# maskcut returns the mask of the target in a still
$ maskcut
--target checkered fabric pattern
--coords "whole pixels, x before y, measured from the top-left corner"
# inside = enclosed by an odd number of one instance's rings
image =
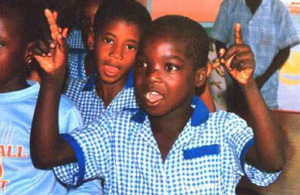
[[[185,194],[224,194],[228,195],[235,194],[235,187],[244,173],[243,169],[251,181],[258,185],[268,185],[276,179],[279,173],[271,174],[262,172],[248,165],[244,166],[243,161],[246,152],[253,143],[253,133],[243,120],[233,114],[222,111],[206,115],[205,120],[199,122],[199,113],[204,113],[203,108],[196,107],[191,118],[174,144],[174,145],[163,163],[158,146],[152,133],[147,115],[141,110],[135,112],[131,111],[114,113],[106,112],[94,123],[83,129],[77,129],[70,135],[63,135],[64,139],[68,141],[75,151],[78,162],[54,168],[55,172],[61,181],[69,185],[74,185],[82,179],[99,178],[104,178],[105,182],[104,188],[105,194]]]
[[[69,48],[78,49],[85,49],[85,47],[83,43],[82,38],[81,31],[78,29],[74,29],[68,36],[67,42],[69,46]]]
[[[98,96],[94,86],[94,81],[95,77],[94,75],[87,80],[77,79],[70,78],[68,82],[67,88],[65,93],[75,104],[79,111],[80,111],[84,121],[84,124],[88,124],[101,115],[101,112],[110,111],[121,111],[125,108],[137,108],[138,106],[135,99],[134,90],[132,86],[125,86],[113,100],[106,108],[102,99]]]
[[[87,79],[84,66],[84,60],[87,52],[84,45],[82,41],[81,32],[82,31],[75,29],[77,30],[73,30],[69,36],[67,41],[69,46],[68,61],[68,73],[70,78],[74,78]]]
[[[224,0],[220,8],[217,19],[210,34],[211,38],[218,40],[227,44],[228,46],[234,44],[234,25],[237,21],[241,24],[243,37],[244,42],[250,46],[255,55],[256,66],[254,76],[257,77],[262,75],[270,65],[274,57],[279,50],[289,46],[291,47],[299,43],[299,38],[298,36],[287,7],[279,0],[262,0],[261,4],[253,16],[251,12],[244,0]],[[269,108],[277,108],[278,104],[277,101],[278,77],[278,71],[276,71],[264,85],[261,90],[263,96]]]

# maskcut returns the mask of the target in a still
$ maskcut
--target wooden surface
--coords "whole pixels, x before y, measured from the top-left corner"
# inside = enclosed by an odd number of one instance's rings
[[[280,175],[274,183],[269,186],[264,188],[255,186],[248,181],[244,179],[240,182],[238,189],[239,195],[252,195],[255,191],[262,195],[300,195],[300,113],[293,112],[277,111],[273,111],[273,115],[275,119],[280,126],[284,134],[287,147],[286,151],[287,155],[286,163]]]

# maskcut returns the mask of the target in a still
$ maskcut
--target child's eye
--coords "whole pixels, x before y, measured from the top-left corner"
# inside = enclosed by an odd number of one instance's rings
[[[136,50],[136,46],[131,45],[127,45],[126,48],[129,50]]]
[[[166,70],[169,71],[174,71],[178,70],[177,66],[171,63],[167,63],[165,66]]]
[[[111,44],[113,43],[113,40],[110,38],[106,38],[108,37],[104,38],[103,37],[103,41],[106,43]]]

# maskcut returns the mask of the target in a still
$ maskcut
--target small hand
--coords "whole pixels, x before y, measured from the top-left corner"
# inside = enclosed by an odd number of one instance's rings
[[[254,55],[251,50],[251,48],[243,43],[241,31],[241,27],[239,23],[238,22],[235,26],[235,44],[230,47],[225,54],[225,51],[221,49],[219,55],[225,57],[221,59],[221,60],[224,65],[225,63],[225,66],[230,75],[240,84],[243,85],[247,84],[250,80],[253,80],[253,75],[255,67]]]
[[[51,75],[57,72],[63,72],[64,74],[66,64],[67,54],[67,47],[65,39],[67,38],[68,29],[66,28],[62,30],[57,24],[57,14],[56,12],[52,12],[48,9],[47,8],[44,12],[48,22],[51,34],[52,42],[49,47],[50,49],[48,53],[41,56],[36,54],[34,56],[42,68],[46,73]]]

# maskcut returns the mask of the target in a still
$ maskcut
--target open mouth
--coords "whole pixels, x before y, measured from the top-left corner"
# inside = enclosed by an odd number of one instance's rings
[[[145,98],[147,101],[149,103],[153,105],[159,103],[163,98],[163,96],[159,93],[155,91],[150,91],[145,94]]]
[[[104,70],[105,74],[112,77],[118,75],[120,73],[120,69],[118,67],[110,65],[104,65]]]

